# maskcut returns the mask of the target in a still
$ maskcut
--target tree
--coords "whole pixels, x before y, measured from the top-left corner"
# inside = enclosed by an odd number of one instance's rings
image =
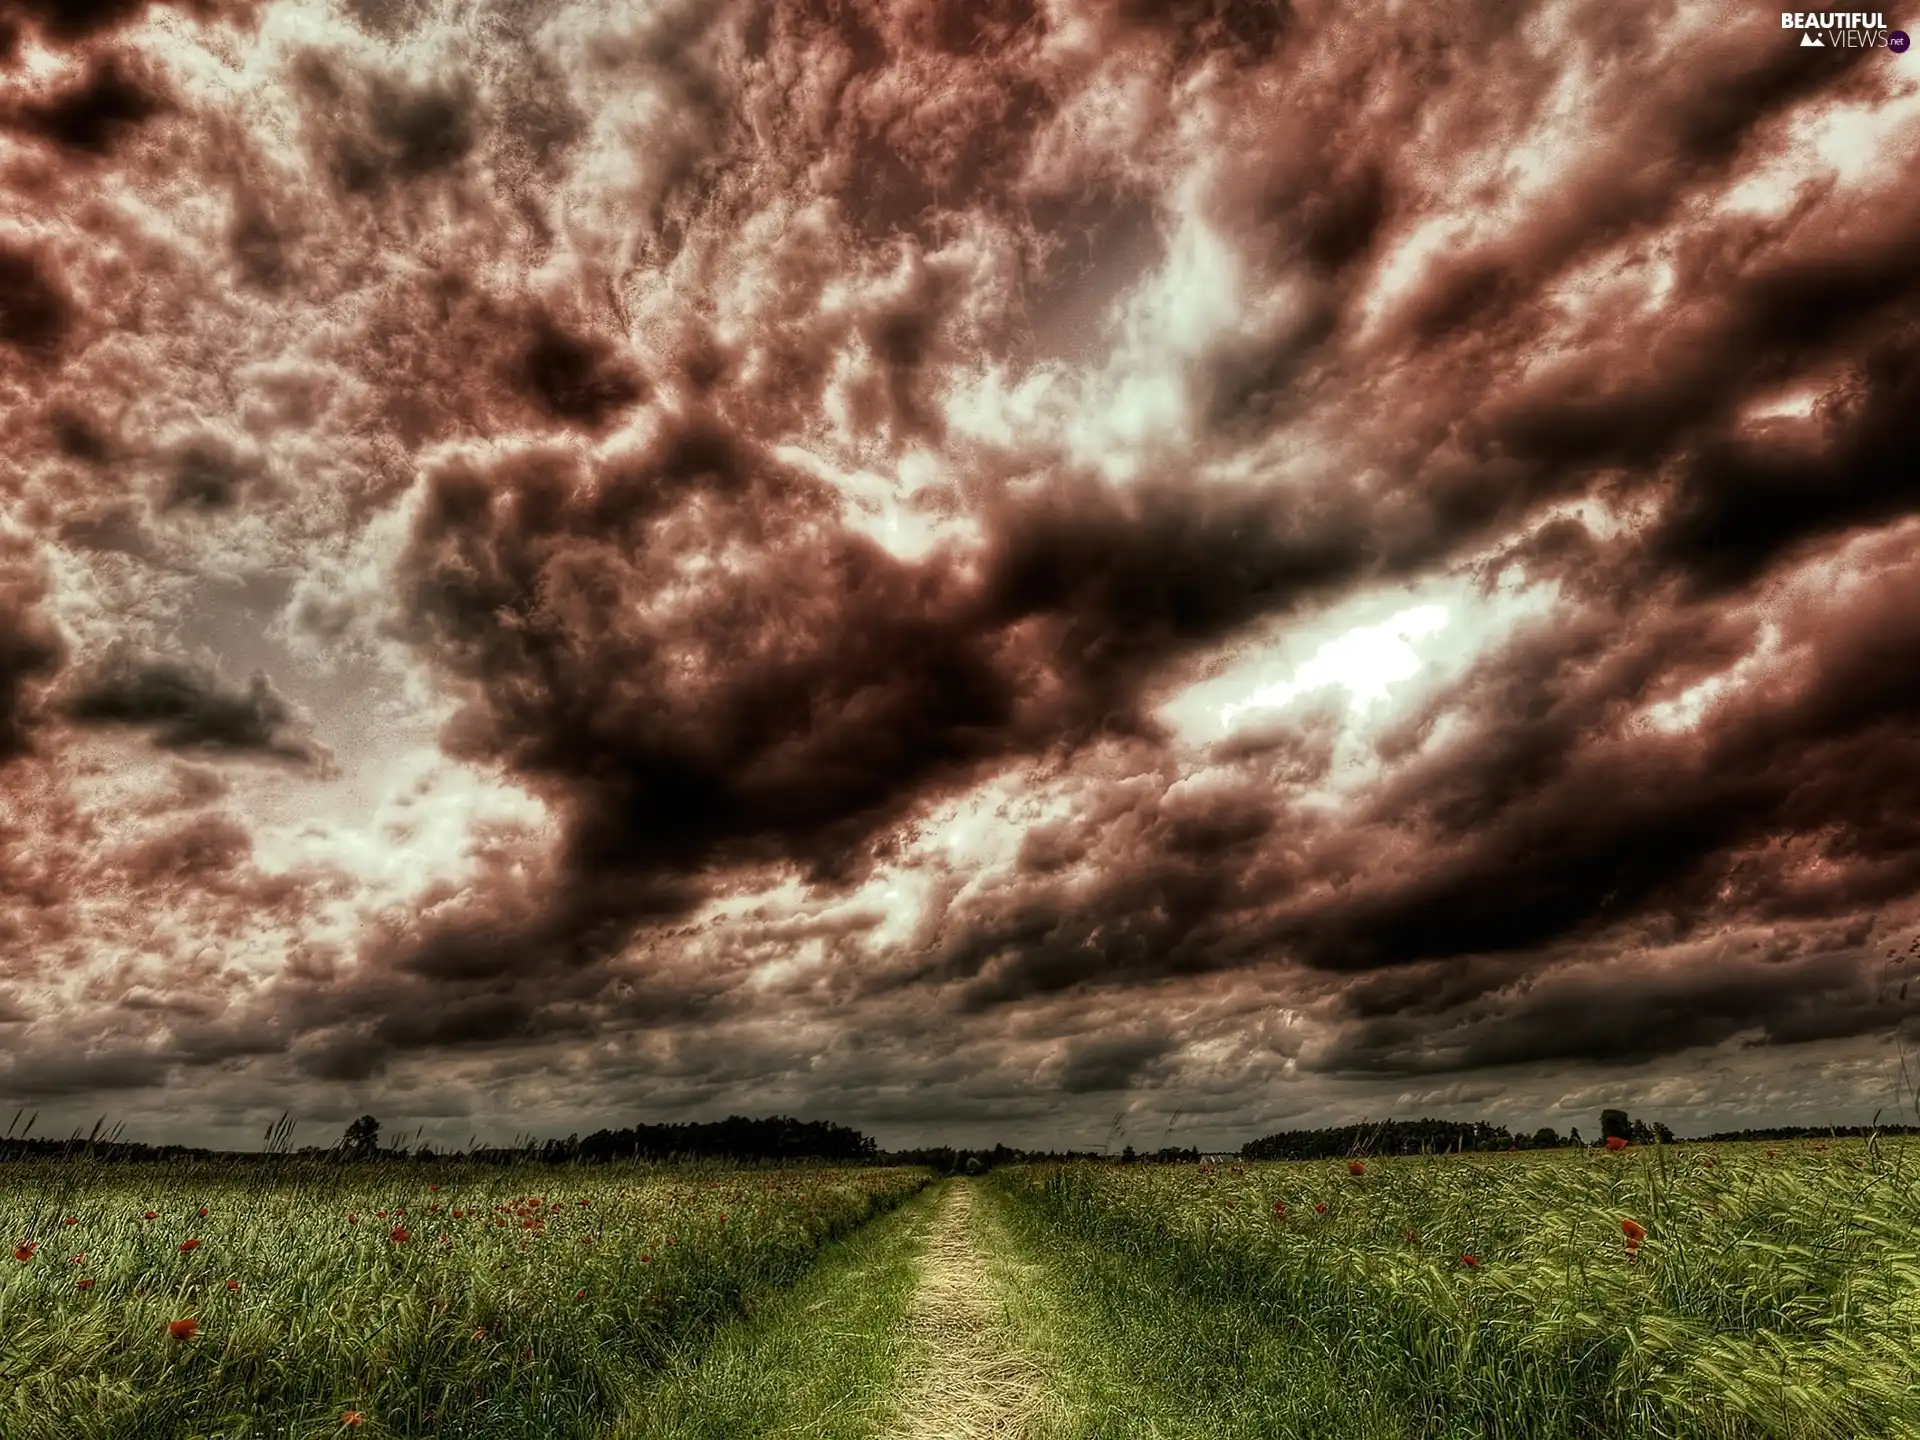
[[[1559,1135],[1551,1126],[1541,1128],[1535,1132],[1532,1143],[1535,1148],[1557,1148],[1561,1143]]]
[[[377,1153],[380,1128],[380,1122],[372,1115],[363,1115],[347,1127],[342,1140],[343,1149],[351,1158],[370,1159]]]
[[[1631,1121],[1626,1111],[1618,1109],[1605,1109],[1601,1114],[1602,1139],[1612,1139],[1631,1140]]]

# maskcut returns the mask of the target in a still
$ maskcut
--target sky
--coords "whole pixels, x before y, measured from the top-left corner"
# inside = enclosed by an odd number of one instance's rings
[[[1920,54],[1817,45],[1756,4],[1333,4],[1315,0],[0,0],[0,1105],[59,1135],[103,1115],[145,1140],[250,1146],[283,1110],[318,1144],[362,1112],[441,1144],[744,1113],[835,1119],[883,1142],[1229,1148],[1271,1130],[1424,1115],[1593,1132],[1611,1104],[1688,1132],[1915,1116],[1900,1061],[1920,1040],[1920,573]]]

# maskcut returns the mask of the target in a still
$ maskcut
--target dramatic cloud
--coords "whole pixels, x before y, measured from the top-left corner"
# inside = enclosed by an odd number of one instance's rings
[[[82,726],[119,726],[147,729],[159,747],[182,752],[261,756],[318,764],[325,754],[299,735],[295,713],[264,675],[256,673],[244,688],[226,683],[212,668],[158,656],[143,656],[123,647],[76,676],[64,706],[67,718]]]
[[[260,1096],[328,1115],[417,1103],[420,1118],[574,1130],[649,1115],[792,1107],[916,1137],[1235,1142],[1264,1128],[1430,1104],[1533,1126],[1623,1099],[1686,1129],[1792,1102],[1807,1118],[1865,1118],[1891,1095],[1884,1041],[1916,1023],[1904,983],[1920,885],[1920,496],[1908,432],[1920,406],[1920,204],[1902,164],[1920,142],[1920,69],[1884,47],[1803,49],[1761,13],[1616,5],[1444,7],[1378,22],[1311,0],[734,0],[605,8],[556,0],[15,4],[0,11],[0,825],[0,1099],[113,1100],[131,1122],[203,1101],[202,1133],[253,1131]]]

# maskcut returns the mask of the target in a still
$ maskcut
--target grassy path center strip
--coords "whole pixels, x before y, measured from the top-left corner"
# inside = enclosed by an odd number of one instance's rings
[[[975,1437],[1012,1437],[1032,1434],[1046,1389],[1045,1374],[1035,1356],[1009,1330],[1006,1303],[979,1245],[973,1221],[976,1185],[954,1180],[943,1189],[937,1223],[923,1257],[921,1280],[909,1318],[914,1360],[901,1392],[893,1440],[971,1440]]]

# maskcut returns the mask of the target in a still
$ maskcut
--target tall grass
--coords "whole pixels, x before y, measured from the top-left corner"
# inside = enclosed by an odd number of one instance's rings
[[[1103,1250],[1146,1277],[1177,1280],[1180,1294],[1292,1332],[1337,1365],[1349,1384],[1393,1402],[1416,1435],[1724,1437],[1920,1436],[1920,1173],[1913,1161],[1870,1142],[1726,1147],[1372,1160],[1355,1176],[1344,1162],[1221,1167],[1038,1167],[997,1173],[995,1188],[1034,1221]],[[1621,1223],[1645,1227],[1645,1240],[1631,1246]],[[1155,1286],[1142,1282],[1140,1304],[1151,1305]],[[1171,1339],[1185,1332],[1168,1316]]]
[[[289,1160],[280,1166],[39,1164],[0,1167],[0,1440],[166,1440],[170,1437],[341,1435],[347,1410],[363,1417],[355,1435],[589,1437],[641,1400],[664,1362],[736,1314],[745,1296],[791,1283],[809,1268],[821,1247],[921,1188],[926,1174],[907,1170],[510,1169],[464,1165],[340,1165]],[[168,1333],[176,1319],[197,1323],[190,1339]]]

